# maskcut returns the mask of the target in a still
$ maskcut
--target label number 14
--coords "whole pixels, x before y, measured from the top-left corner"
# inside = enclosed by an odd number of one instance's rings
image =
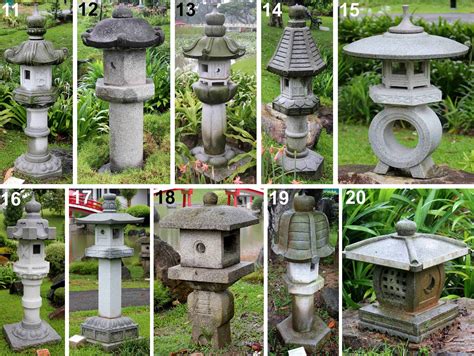
[[[273,9],[271,10],[271,14],[280,17],[282,16],[281,3],[277,3]],[[270,3],[266,3],[263,7],[263,8],[266,12],[266,16],[269,17],[270,17]]]

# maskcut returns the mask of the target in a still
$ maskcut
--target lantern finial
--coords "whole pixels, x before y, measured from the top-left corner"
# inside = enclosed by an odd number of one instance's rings
[[[208,206],[209,205],[217,205],[218,199],[218,195],[213,192],[209,192],[204,195],[203,200],[204,205]]]
[[[30,214],[31,213],[39,213],[41,210],[41,205],[40,203],[36,201],[35,195],[33,192],[31,200],[25,204],[25,209],[26,213]]]
[[[416,26],[411,22],[409,13],[408,11],[409,7],[408,5],[404,5],[402,6],[403,10],[403,16],[402,20],[399,25],[392,27],[388,28],[390,33],[405,34],[410,34],[421,33],[424,31],[423,27],[417,26]]]
[[[116,199],[116,195],[111,193],[107,193],[109,194],[104,194],[104,201],[103,206],[104,212],[115,212],[116,210],[116,205],[115,201]]]
[[[410,220],[405,219],[396,223],[395,227],[397,232],[398,236],[414,236],[416,232],[417,228],[417,227],[416,223]]]

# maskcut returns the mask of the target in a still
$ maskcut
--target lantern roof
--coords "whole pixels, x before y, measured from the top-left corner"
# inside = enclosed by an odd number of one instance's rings
[[[326,65],[322,59],[318,48],[311,34],[310,29],[306,26],[307,10],[303,5],[294,5],[289,8],[289,15],[290,19],[287,26],[284,31],[277,48],[267,67],[267,70],[278,75],[286,77],[298,77],[313,76],[325,69]]]
[[[38,13],[37,3],[35,5],[34,12],[31,16],[27,17],[27,32],[29,36],[28,40],[23,42],[18,46],[6,50],[4,54],[5,60],[10,63],[20,65],[36,66],[49,65],[56,65],[62,63],[68,55],[67,47],[56,50],[51,42],[44,40],[44,35],[46,31],[45,27],[46,19]]]
[[[204,195],[203,201],[204,205],[196,207],[189,207],[181,209],[161,219],[159,224],[161,228],[170,228],[192,230],[206,230],[229,231],[257,224],[259,223],[259,219],[256,217],[245,208],[237,207],[233,207],[225,205],[217,205],[218,197],[214,192],[209,192]]]
[[[205,16],[206,23],[205,30],[205,35],[194,42],[191,46],[183,48],[183,53],[185,57],[201,60],[226,60],[235,59],[243,56],[246,52],[245,47],[241,46],[235,41],[225,35],[226,31],[226,27],[224,26],[225,16],[217,11],[217,3],[213,3],[213,10]]]
[[[319,211],[315,211],[315,198],[304,194],[293,197],[293,209],[284,212],[280,218],[278,232],[278,239],[272,246],[273,251],[277,254],[281,255],[289,261],[296,262],[304,262],[311,261],[315,258],[320,258],[329,256],[334,252],[335,248],[329,244],[329,223],[325,214]]]
[[[18,220],[16,226],[8,227],[7,230],[8,236],[13,239],[22,240],[54,240],[56,236],[56,227],[49,227],[49,222],[41,217],[41,204],[36,201],[34,193],[32,199],[25,204],[26,217]]]
[[[121,225],[142,223],[145,219],[135,217],[127,213],[120,213],[116,212],[116,206],[115,202],[116,196],[115,194],[104,194],[103,212],[89,215],[83,218],[78,218],[77,221],[84,224],[107,225]]]
[[[416,233],[416,223],[409,220],[401,220],[396,225],[396,233],[371,238],[347,246],[343,254],[345,258],[408,271],[418,272],[431,267],[465,255],[469,253],[468,247],[464,242],[438,235],[421,233]]]
[[[84,45],[97,48],[106,49],[139,49],[161,45],[164,41],[165,37],[164,33],[160,27],[152,27],[144,18],[134,18],[131,9],[121,5],[112,12],[112,18],[105,19],[99,22],[91,29],[89,29],[81,35]]]
[[[403,5],[403,18],[400,24],[394,27],[390,27],[388,31],[383,34],[364,38],[343,47],[343,51],[347,54],[352,56],[366,58],[408,60],[423,60],[456,57],[462,56],[468,52],[469,48],[462,44],[448,38],[427,34],[422,27],[413,25],[409,17],[408,9],[408,5]]]

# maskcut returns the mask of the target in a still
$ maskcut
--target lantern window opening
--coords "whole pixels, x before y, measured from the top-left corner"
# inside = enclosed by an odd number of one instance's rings
[[[196,245],[196,251],[201,254],[204,254],[206,250],[206,247],[204,243],[202,242],[198,242]]]
[[[208,73],[209,68],[208,64],[201,64],[201,71],[204,73]]]
[[[223,245],[224,253],[235,253],[237,250],[237,235],[234,233],[233,233],[223,237]]]
[[[289,88],[289,79],[288,78],[284,78],[284,86],[285,88]]]
[[[224,86],[225,84],[225,83],[220,81],[218,82],[214,82],[213,81],[212,86]]]
[[[216,68],[216,73],[220,73],[221,72],[221,68],[219,67]]]
[[[24,73],[24,79],[26,80],[30,80],[31,78],[31,74],[30,70],[25,70]]]
[[[117,228],[114,228],[113,231],[113,239],[117,239],[120,238],[120,234],[121,236],[120,232],[121,230]]]
[[[394,75],[401,75],[406,76],[407,74],[407,67],[405,62],[398,62],[395,61],[391,62],[391,73]]]
[[[39,244],[34,244],[33,247],[33,254],[38,255],[36,254],[41,254],[41,245]]]

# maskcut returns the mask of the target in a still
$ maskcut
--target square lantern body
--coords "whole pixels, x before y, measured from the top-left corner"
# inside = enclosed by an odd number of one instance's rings
[[[430,70],[429,61],[403,61],[383,60],[382,81],[386,88],[405,89],[411,90],[430,86]]]
[[[96,225],[95,230],[95,245],[99,246],[114,247],[124,246],[124,230],[123,226],[119,225]]]
[[[40,240],[28,240],[20,239],[18,245],[18,250],[17,252],[19,260],[14,264],[14,272],[22,274],[44,274],[48,273],[49,269],[49,262],[45,260],[45,248],[44,241]]]
[[[36,66],[32,66],[20,65],[20,83],[23,88],[29,91],[47,91],[52,89],[52,65]]]
[[[280,77],[280,91],[282,96],[292,99],[303,98],[313,95],[312,84],[312,77]]]
[[[180,235],[180,244],[181,266],[186,267],[194,267],[220,269],[231,266],[240,262],[240,229],[229,231],[203,230],[181,230]]]
[[[104,62],[104,84],[113,86],[142,85],[146,83],[146,49],[127,50],[121,49],[119,50],[104,50],[103,54]]]
[[[374,273],[374,288],[376,295],[381,307],[393,309],[400,311],[402,310],[408,313],[417,313],[433,307],[437,305],[441,294],[444,283],[444,266],[441,264],[426,269],[419,272],[414,272],[381,266],[375,266]]]
[[[198,71],[201,83],[205,85],[212,86],[226,86],[230,77],[230,60],[214,61],[216,60],[210,61],[198,60]]]

